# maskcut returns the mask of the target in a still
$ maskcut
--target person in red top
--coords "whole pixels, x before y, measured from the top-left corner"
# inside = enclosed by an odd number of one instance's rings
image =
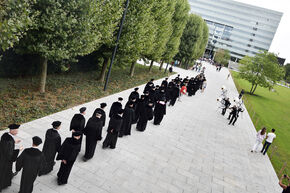
[[[187,84],[185,84],[181,87],[180,92],[179,102],[180,100],[181,102],[180,98],[181,100],[181,96],[186,95],[187,91]]]

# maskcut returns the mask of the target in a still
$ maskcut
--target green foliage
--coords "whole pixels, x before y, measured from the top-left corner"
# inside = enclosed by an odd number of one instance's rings
[[[278,175],[285,161],[289,163],[290,153],[289,148],[290,150],[289,136],[290,138],[290,97],[290,89],[285,87],[276,85],[274,88],[277,92],[269,92],[267,88],[258,87],[256,91],[256,95],[251,95],[246,92],[244,96],[244,101],[253,122],[257,130],[261,130],[260,129],[265,126],[269,131],[271,128],[275,128],[277,137],[274,141],[270,148],[277,146],[277,151],[271,151],[271,149],[266,153],[272,157],[271,161],[275,170]],[[239,73],[235,72],[231,72],[233,78],[239,93],[242,89],[246,90],[250,90],[252,85],[247,81],[239,78]],[[288,164],[285,170],[285,173],[290,172],[290,165]]]
[[[33,0],[1,0],[0,7],[0,50],[4,51],[14,46],[14,44],[18,42],[23,36],[28,29],[33,25],[35,14],[37,14],[37,12],[32,13],[31,7],[33,6],[34,2]]]
[[[240,69],[240,76],[241,78],[246,80],[252,84],[252,89],[251,87],[250,93],[253,94],[258,86],[264,87],[265,88],[272,89],[274,85],[284,77],[285,73],[283,68],[279,66],[278,61],[275,55],[275,54],[264,51],[259,53],[255,56],[254,57],[246,56],[239,62],[243,65],[241,65],[239,71]]]
[[[149,59],[156,61],[159,61],[164,53],[166,48],[166,45],[170,38],[173,32],[172,23],[171,23],[174,12],[176,1],[160,0],[154,0],[153,5],[151,12],[151,15],[153,19],[154,23],[154,25],[150,28],[155,30],[157,30],[156,31],[154,38],[153,44],[151,52],[147,53],[146,57]]]
[[[189,6],[188,0],[176,0],[176,2],[174,14],[171,21],[173,30],[170,38],[166,45],[166,49],[164,54],[163,55],[162,59],[168,62],[170,62],[172,59],[178,52],[179,44],[180,46],[181,37],[185,28],[189,14],[188,13],[190,9],[190,4]]]
[[[209,34],[209,30],[206,22],[204,21],[203,20],[202,27],[203,30],[202,35],[202,40],[201,38],[199,49],[197,54],[197,58],[202,57],[205,51],[208,41]]]
[[[184,31],[182,36],[181,41],[179,48],[179,52],[176,57],[177,59],[181,61],[185,60],[186,63],[191,62],[189,61],[197,59],[202,56],[203,52],[201,52],[201,48],[205,47],[208,37],[208,33],[204,33],[208,31],[204,26],[204,22],[203,19],[199,16],[194,14],[190,14]]]
[[[284,67],[285,71],[285,75],[284,78],[287,82],[290,82],[290,63],[287,63]]]
[[[230,52],[228,50],[218,49],[216,52],[214,59],[216,62],[225,66],[228,66],[228,62],[229,62],[231,55],[230,57]]]

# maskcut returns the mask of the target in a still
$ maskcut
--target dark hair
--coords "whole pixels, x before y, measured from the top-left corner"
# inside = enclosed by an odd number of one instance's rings
[[[266,132],[266,127],[263,127],[260,133],[262,135],[264,135]]]
[[[272,128],[272,132],[275,132],[275,130],[276,129]]]

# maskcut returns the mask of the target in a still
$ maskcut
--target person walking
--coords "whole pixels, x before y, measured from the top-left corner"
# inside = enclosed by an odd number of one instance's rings
[[[251,151],[252,152],[256,152],[258,148],[262,143],[266,136],[266,127],[263,127],[262,130],[259,130],[256,135],[256,141]]]
[[[290,193],[290,180],[289,176],[288,176],[285,174],[280,178],[279,183],[279,184],[283,190],[282,193]],[[286,185],[283,184],[283,180],[286,179],[287,179],[288,184]]]
[[[268,149],[273,142],[273,141],[276,137],[275,133],[275,129],[273,128],[270,133],[267,134],[266,140],[261,151],[261,154],[262,152],[264,156],[265,155]]]

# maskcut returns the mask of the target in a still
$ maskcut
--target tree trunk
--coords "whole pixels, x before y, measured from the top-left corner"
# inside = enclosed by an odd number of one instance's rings
[[[188,66],[189,60],[187,60],[185,61],[186,69],[187,70],[188,70]]]
[[[161,61],[159,69],[161,72],[163,65],[164,61]]]
[[[252,89],[253,91],[254,84],[252,84],[252,86],[250,90],[250,94],[252,94]]]
[[[153,65],[154,61],[152,59],[151,61],[149,69],[149,72],[153,71],[152,70]]]
[[[132,62],[130,69],[130,77],[133,77],[134,75],[134,73],[136,61]]]
[[[167,62],[166,67],[164,71],[164,73],[166,73],[169,65],[169,62],[168,64]]]
[[[39,89],[40,93],[45,93],[45,89],[47,74],[47,58],[42,58],[42,62],[41,60],[42,64],[40,65],[42,65],[40,81],[40,87]]]
[[[259,84],[256,84],[252,92],[253,95],[255,91],[258,85]]]
[[[104,82],[105,76],[105,75],[109,61],[109,58],[106,58],[105,56],[104,61],[102,67],[101,74],[99,76],[98,80],[102,82]]]

